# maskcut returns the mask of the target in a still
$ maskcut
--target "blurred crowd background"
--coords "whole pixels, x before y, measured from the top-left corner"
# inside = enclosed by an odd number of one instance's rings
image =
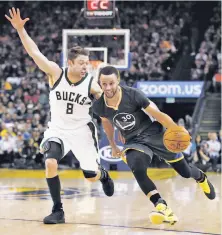
[[[19,7],[23,17],[30,17],[31,19],[26,26],[27,31],[47,58],[61,64],[62,36],[62,29],[92,28],[79,19],[76,26],[76,22],[80,11],[83,6],[81,2],[58,2],[54,4],[50,2],[0,2],[1,15],[0,38],[0,131],[0,167],[25,168],[44,168],[42,156],[39,152],[39,145],[43,137],[43,132],[47,127],[47,123],[50,118],[48,94],[49,90],[46,75],[39,70],[32,59],[27,55],[15,31],[3,16],[13,6]],[[207,4],[203,10],[198,2],[128,2],[116,2],[119,12],[120,22],[115,24],[115,28],[129,28],[131,33],[130,50],[133,55],[130,70],[121,72],[121,78],[127,85],[131,86],[138,81],[154,81],[179,80],[204,81],[208,83],[205,92],[221,93],[221,2],[209,3],[210,9]],[[221,157],[221,130],[217,132],[209,132],[207,140],[202,140],[198,134],[184,154],[188,161],[196,164],[205,171],[209,170],[220,171]],[[192,128],[192,118],[190,114],[175,121],[184,126],[191,132]],[[79,167],[70,160],[63,163],[70,167]],[[120,59],[123,54],[122,48],[116,51]],[[114,60],[115,55],[111,54]],[[154,165],[158,167],[155,161]]]

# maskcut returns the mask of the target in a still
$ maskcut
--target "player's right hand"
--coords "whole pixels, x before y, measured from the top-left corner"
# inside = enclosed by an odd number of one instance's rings
[[[19,30],[23,28],[25,24],[29,19],[30,18],[21,19],[20,12],[20,11],[17,7],[17,12],[14,7],[13,8],[9,10],[9,11],[11,18],[7,15],[4,16],[11,22],[11,23],[13,27],[17,30]]]
[[[112,157],[115,158],[120,158],[121,156],[121,150],[116,146],[114,147],[112,147]]]

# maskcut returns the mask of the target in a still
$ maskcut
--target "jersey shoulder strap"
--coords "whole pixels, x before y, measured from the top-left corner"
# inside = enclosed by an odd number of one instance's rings
[[[54,84],[52,88],[50,88],[50,91],[54,90],[58,85],[60,82],[63,76],[64,72],[64,68],[60,67],[62,71],[61,72],[60,76],[56,82]]]
[[[90,79],[89,77],[88,93],[88,97],[92,100],[94,99],[94,97],[90,92],[92,85],[92,84],[94,77],[93,78],[92,74],[89,74]]]

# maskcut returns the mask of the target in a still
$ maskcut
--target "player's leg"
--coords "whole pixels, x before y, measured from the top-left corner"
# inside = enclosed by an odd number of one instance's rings
[[[94,123],[90,122],[87,126],[82,128],[75,136],[73,134],[70,138],[72,142],[72,150],[76,157],[79,161],[80,162],[80,166],[83,171],[84,176],[88,181],[93,182],[100,180],[101,181],[104,193],[108,196],[112,196],[114,192],[114,184],[108,172],[99,164],[100,160],[98,150],[98,148],[97,131],[95,126]]]
[[[147,146],[151,148],[154,153],[158,156],[159,156],[172,165],[172,166],[179,174],[185,178],[189,178],[191,177],[195,179],[199,184],[203,190],[206,196],[210,199],[214,199],[215,197],[215,193],[214,189],[212,185],[209,181],[204,173],[192,164],[189,165],[186,161],[181,153],[177,154],[173,153],[166,149],[163,142],[163,137],[165,130],[160,124],[155,122],[153,125],[156,127],[160,126],[159,127],[159,131],[156,132],[155,135],[146,136],[146,137],[142,139],[147,143]]]
[[[152,223],[155,224],[168,223],[173,224],[177,222],[178,220],[177,218],[172,211],[167,205],[166,201],[162,198],[152,180],[148,177],[147,173],[147,169],[151,161],[151,157],[144,153],[139,151],[130,149],[126,153],[126,158],[127,162],[139,185],[144,194],[148,197],[155,207],[157,211],[153,211],[149,216]]]
[[[55,141],[49,139],[42,144],[42,151],[44,155],[45,166],[46,170],[46,179],[50,193],[51,197],[53,201],[53,206],[52,213],[48,216],[44,218],[43,222],[46,224],[50,224],[65,223],[64,211],[63,210],[61,199],[61,193],[60,195],[61,188],[60,181],[57,170],[58,168],[58,163],[61,159],[63,156],[62,141],[57,138],[56,140],[54,137]]]
[[[83,166],[85,169],[82,169],[83,170],[83,174],[85,178],[86,179],[91,182],[94,182],[100,180],[100,181],[102,184],[103,190],[106,195],[110,197],[111,196],[114,194],[114,185],[113,181],[110,176],[107,170],[105,170],[100,164],[99,167],[97,165],[97,171],[94,167],[94,171],[92,170],[86,170],[86,168],[90,168],[86,166]],[[92,169],[92,165],[91,164],[90,169]],[[80,164],[81,166],[81,163]]]
[[[185,159],[186,158],[179,158],[179,160],[173,161],[168,161],[171,165],[177,172],[179,174],[183,177],[186,178],[192,178],[196,180],[196,181],[200,186],[207,197],[212,200],[213,199],[216,197],[215,191],[213,186],[208,179],[206,175],[202,171],[192,164],[190,162],[189,165]]]

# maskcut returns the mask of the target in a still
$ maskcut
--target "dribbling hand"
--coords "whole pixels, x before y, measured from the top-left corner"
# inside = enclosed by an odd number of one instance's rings
[[[11,18],[7,15],[4,16],[10,21],[12,25],[17,31],[23,28],[25,24],[29,19],[30,18],[21,19],[20,12],[20,11],[17,7],[17,12],[14,7],[13,8],[9,10],[9,11]]]
[[[181,128],[182,131],[183,129],[183,131],[188,133],[190,135],[190,139],[192,139],[192,137],[188,130],[184,127],[182,126],[177,126]]]

